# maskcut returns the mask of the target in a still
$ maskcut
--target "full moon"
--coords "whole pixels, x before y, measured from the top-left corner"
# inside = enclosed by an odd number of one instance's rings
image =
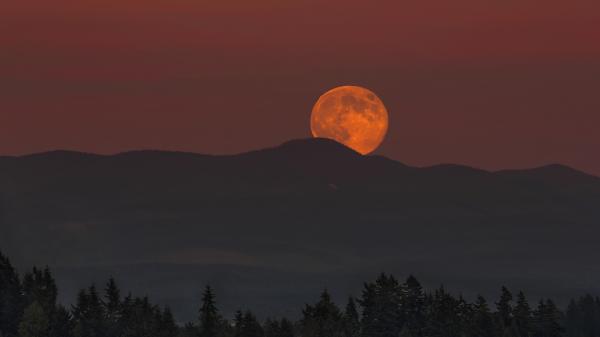
[[[370,90],[356,86],[339,86],[325,93],[319,98],[312,109],[311,120],[311,130],[314,137],[321,137],[335,140],[364,155],[373,152],[382,142],[387,132],[388,126],[388,113],[382,101]]]

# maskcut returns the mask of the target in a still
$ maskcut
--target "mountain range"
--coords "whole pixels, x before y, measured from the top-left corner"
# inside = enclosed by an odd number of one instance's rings
[[[170,305],[181,322],[195,318],[203,284],[210,283],[216,287],[222,309],[227,315],[239,308],[252,307],[261,316],[299,315],[288,310],[315,299],[321,289],[335,289],[334,298],[342,301],[347,295],[360,295],[362,282],[373,278],[380,272],[391,272],[402,278],[414,273],[428,288],[444,284],[449,290],[460,289],[468,297],[479,293],[496,297],[500,285],[528,291],[533,297],[550,296],[562,300],[587,291],[600,292],[600,178],[558,164],[523,170],[488,171],[457,165],[414,167],[380,156],[363,156],[338,143],[324,139],[293,140],[276,147],[236,155],[218,156],[179,152],[139,151],[108,155],[58,151],[15,157],[0,157],[0,248],[23,272],[33,265],[50,265],[58,279],[64,302],[72,302],[78,288],[115,276],[124,289],[154,297],[159,303]]]

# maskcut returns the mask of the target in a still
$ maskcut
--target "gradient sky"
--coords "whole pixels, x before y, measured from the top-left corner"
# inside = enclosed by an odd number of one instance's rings
[[[134,149],[166,149],[218,154],[235,153],[274,145],[292,138],[310,137],[309,114],[319,94],[337,85],[352,84],[368,87],[381,97],[390,112],[390,131],[378,153],[416,166],[452,162],[490,169],[528,167],[558,162],[600,175],[600,3],[596,0],[409,0],[342,1],[338,0],[70,0],[11,0],[0,3],[0,154],[11,155],[58,149],[111,153]]]

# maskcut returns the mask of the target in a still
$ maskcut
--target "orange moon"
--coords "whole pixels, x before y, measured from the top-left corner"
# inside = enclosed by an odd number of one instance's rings
[[[320,97],[312,109],[311,120],[311,130],[314,137],[321,137],[335,140],[364,155],[372,152],[381,144],[388,130],[388,113],[382,101],[370,90],[356,86],[339,86],[327,92]]]

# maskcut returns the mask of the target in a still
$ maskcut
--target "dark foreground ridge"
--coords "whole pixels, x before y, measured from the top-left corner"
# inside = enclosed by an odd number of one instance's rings
[[[342,308],[332,299],[328,291],[324,290],[314,304],[306,304],[297,309],[299,317],[298,321],[279,315],[264,319],[258,318],[251,309],[242,309],[242,304],[238,303],[238,309],[231,317],[224,316],[219,308],[215,292],[209,285],[205,286],[203,294],[197,298],[196,318],[190,322],[178,324],[170,309],[154,305],[148,297],[123,296],[114,278],[110,278],[102,290],[93,285],[79,291],[75,303],[68,309],[57,302],[58,290],[49,268],[42,270],[35,268],[21,278],[7,258],[0,253],[0,335],[8,337],[117,337],[121,336],[166,337],[402,337],[412,336],[433,337],[522,337],[567,337],[596,336],[600,328],[600,298],[587,295],[571,301],[565,311],[561,311],[552,299],[540,299],[537,304],[530,304],[525,294],[521,291],[514,295],[505,287],[501,287],[498,300],[492,303],[480,295],[472,302],[453,295],[442,286],[432,291],[424,289],[415,277],[409,275],[402,284],[392,275],[380,274],[376,281],[364,283],[360,297],[349,296],[345,301],[346,305]]]
[[[357,284],[382,270],[404,276],[409,272],[415,273],[426,285],[435,286],[443,281],[450,288],[462,290],[471,299],[478,293],[493,296],[499,283],[524,290],[534,298],[551,295],[561,304],[581,292],[599,292],[600,269],[596,261],[600,251],[596,238],[600,236],[600,179],[558,164],[525,170],[491,172],[457,165],[441,165],[419,169],[379,156],[362,156],[336,142],[323,139],[293,140],[274,148],[234,155],[216,156],[177,152],[139,151],[107,156],[61,151],[25,156],[0,158],[0,246],[20,268],[48,264],[56,271],[64,302],[74,303],[77,290],[107,275],[119,275],[124,287],[154,297],[160,304],[170,304],[176,316],[189,321],[199,295],[197,280],[207,280],[218,288],[224,313],[232,313],[241,302],[253,307],[260,316],[284,313],[310,300],[316,291],[326,286],[334,290],[332,297],[339,299],[358,291]]]

